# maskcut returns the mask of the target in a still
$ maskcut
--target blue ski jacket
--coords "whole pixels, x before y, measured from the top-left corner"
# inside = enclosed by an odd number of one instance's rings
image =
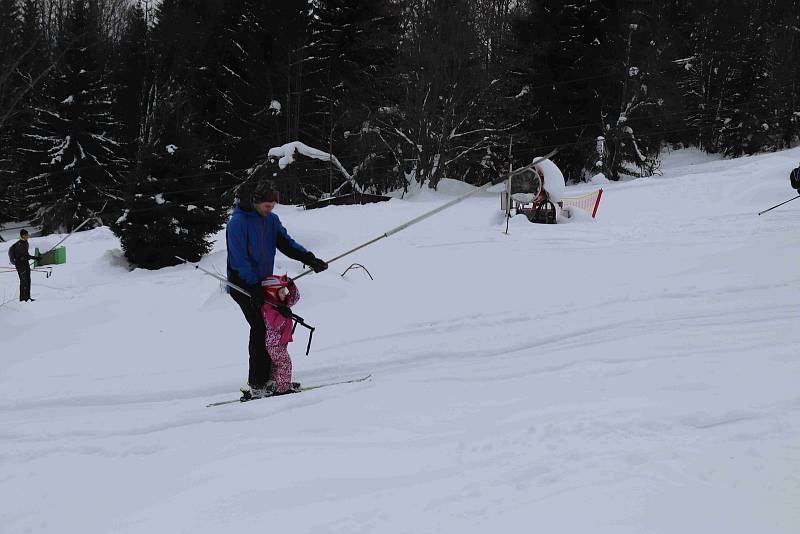
[[[273,273],[276,248],[288,257],[305,263],[312,254],[291,238],[276,214],[272,213],[262,217],[249,204],[241,203],[235,206],[226,228],[227,254],[227,272],[229,281],[240,286],[253,286]]]

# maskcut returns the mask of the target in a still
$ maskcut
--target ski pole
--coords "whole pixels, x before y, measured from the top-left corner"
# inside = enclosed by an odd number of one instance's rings
[[[772,210],[798,198],[800,198],[800,192],[798,195],[772,207],[768,209],[758,213],[759,216]]]
[[[368,246],[382,239],[386,238],[428,218],[446,209],[455,205],[480,192],[484,191],[490,187],[526,169],[530,169],[535,165],[543,160],[548,159],[556,153],[557,149],[545,156],[535,158],[533,162],[510,173],[504,176],[502,180],[498,180],[495,182],[490,182],[474,190],[448,202],[403,224],[392,229],[354,248],[326,261],[329,264],[344,257]],[[309,269],[292,278],[295,280],[314,272],[313,269]]]

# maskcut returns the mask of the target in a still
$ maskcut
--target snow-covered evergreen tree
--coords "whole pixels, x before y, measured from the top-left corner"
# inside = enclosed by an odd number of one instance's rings
[[[374,123],[382,109],[388,109],[397,104],[398,93],[396,89],[400,36],[400,13],[397,4],[388,0],[320,0],[314,3],[310,25],[311,41],[309,47],[311,56],[305,68],[307,73],[306,82],[311,88],[309,140],[311,144],[336,155],[348,169],[353,169],[357,180],[363,185],[378,190],[384,189],[384,177],[392,173],[388,170],[396,166],[395,173],[401,170],[379,137],[373,134]],[[305,178],[318,190],[330,193],[339,186],[338,174],[332,167],[329,173]]]
[[[35,145],[30,154],[38,168],[39,174],[31,178],[25,192],[28,205],[46,232],[71,230],[88,217],[97,215],[109,202],[113,205],[119,201],[120,177],[126,166],[116,135],[119,125],[111,113],[112,93],[104,67],[104,51],[99,24],[99,12],[97,0],[75,0],[70,4],[68,14],[58,38],[60,48],[65,51],[50,84],[46,88],[36,109],[36,120],[28,135]]]
[[[783,146],[784,133],[782,129],[781,111],[788,112],[780,103],[784,92],[780,82],[792,78],[782,74],[778,68],[781,62],[779,56],[785,52],[776,48],[776,39],[785,23],[785,16],[793,11],[788,5],[788,12],[779,12],[781,2],[773,0],[751,0],[743,19],[738,27],[740,32],[729,45],[735,55],[726,80],[727,91],[725,99],[718,108],[716,129],[719,133],[719,151],[732,157],[770,150],[774,150]],[[797,14],[796,5],[793,10]]]
[[[153,58],[145,12],[141,3],[126,7],[120,38],[114,49],[113,63],[110,69],[114,85],[113,115],[120,121],[119,137],[124,146],[127,159],[134,159],[140,134],[140,128],[145,98],[145,88],[150,80],[150,68]]]
[[[602,115],[604,146],[605,153],[602,158],[602,169],[609,178],[618,179],[621,175],[634,176],[650,176],[656,171],[662,142],[664,138],[661,106],[663,101],[655,96],[650,82],[658,59],[655,52],[657,45],[655,38],[648,25],[649,21],[646,13],[636,11],[621,17],[621,30],[628,33],[618,60],[612,67],[614,72],[618,72],[621,79],[616,87],[611,85],[612,94],[604,95]],[[618,98],[618,104],[613,101]]]
[[[720,2],[712,2],[706,5],[696,7],[691,19],[693,23],[689,37],[691,55],[681,61],[685,75],[678,81],[683,91],[687,115],[686,124],[694,129],[695,141],[700,147],[709,152],[719,152],[721,148],[719,126],[726,126],[726,115],[736,109],[737,89],[733,82],[738,75],[738,42],[741,38],[748,18],[746,6],[740,4],[724,5]]]
[[[19,9],[15,0],[0,0],[0,221],[10,220],[19,215],[19,202],[17,190],[17,184],[19,180],[20,160],[17,150],[23,128],[20,119],[22,109],[18,101],[19,94],[23,90],[21,78],[18,74],[19,63],[23,52],[21,37],[21,21]]]
[[[499,81],[492,71],[486,69],[480,41],[475,30],[473,5],[464,0],[419,0],[407,6],[397,82],[397,104],[380,107],[369,125],[369,130],[392,152],[404,178],[435,187],[442,178],[447,177],[480,182],[487,156],[491,159],[498,135],[511,129],[512,123],[506,121],[507,117],[492,112]]]
[[[159,6],[156,25],[153,31],[157,57],[153,79],[145,98],[139,147],[134,168],[125,178],[123,215],[111,226],[121,240],[127,258],[133,265],[154,269],[178,263],[175,254],[190,260],[196,260],[209,250],[208,235],[220,229],[227,216],[226,208],[230,201],[222,196],[229,181],[218,168],[222,165],[215,156],[219,147],[212,146],[201,136],[213,126],[209,122],[219,115],[213,105],[215,95],[206,93],[203,83],[213,75],[203,72],[214,59],[201,57],[211,33],[210,26],[220,7],[214,4],[177,0],[167,0]]]
[[[155,269],[179,263],[175,256],[180,256],[191,261],[197,261],[210,250],[209,234],[218,230],[228,215],[219,199],[222,188],[216,187],[202,174],[191,174],[191,170],[198,168],[198,155],[203,152],[190,135],[177,133],[165,136],[180,143],[148,147],[138,165],[126,176],[125,207],[120,218],[112,222],[111,227],[120,238],[124,253],[131,264],[142,268]]]
[[[776,117],[773,137],[776,141],[776,148],[783,148],[793,146],[800,140],[800,72],[800,12],[800,3],[793,0],[774,0],[770,14],[770,25],[775,30],[769,41],[772,54],[771,80],[775,91],[769,98]]]
[[[517,21],[514,27],[515,38],[514,51],[518,56],[514,71],[518,73],[517,84],[526,90],[525,97],[533,101],[536,110],[524,121],[521,133],[522,146],[539,147],[517,156],[524,161],[557,146],[561,148],[557,160],[568,178],[582,178],[586,169],[594,169],[596,161],[596,138],[604,133],[604,116],[612,102],[619,107],[619,99],[611,96],[618,93],[619,81],[623,75],[619,68],[620,53],[618,49],[621,42],[615,15],[606,1],[579,0],[575,2],[530,2],[530,11],[525,17]]]

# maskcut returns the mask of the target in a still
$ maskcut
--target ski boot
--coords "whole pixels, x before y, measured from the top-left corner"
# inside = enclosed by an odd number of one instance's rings
[[[249,384],[240,388],[242,395],[240,399],[241,402],[272,396],[275,392],[275,382],[271,380],[262,385],[251,385]]]
[[[289,394],[298,393],[302,391],[301,384],[298,382],[292,382],[288,390],[282,392],[274,391],[273,394],[274,396],[281,395],[285,395]]]

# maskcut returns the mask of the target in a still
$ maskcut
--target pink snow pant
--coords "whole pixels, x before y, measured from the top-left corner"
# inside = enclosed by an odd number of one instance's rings
[[[276,384],[276,392],[280,394],[288,391],[291,387],[292,364],[290,356],[287,349],[287,345],[271,345],[267,346],[267,350],[270,356],[272,363],[272,378]]]

